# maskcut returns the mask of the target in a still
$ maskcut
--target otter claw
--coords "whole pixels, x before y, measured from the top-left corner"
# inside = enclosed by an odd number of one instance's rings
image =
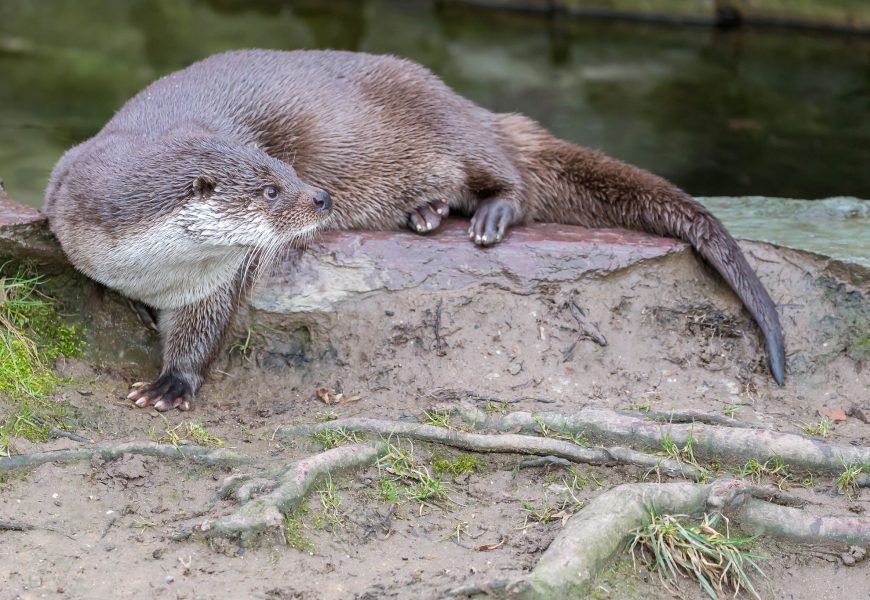
[[[190,411],[190,405],[189,401],[177,397],[176,399],[172,400],[161,399],[154,404],[155,409],[160,412],[164,412],[173,408],[177,408],[182,411]]]
[[[148,305],[138,301],[127,298],[126,299],[127,304],[145,327],[154,331],[159,331],[158,324],[158,314],[156,310]]]
[[[449,206],[445,200],[439,200],[427,204],[415,210],[408,214],[408,221],[412,229],[420,233],[426,233],[435,230],[440,226],[442,221],[449,213]]]
[[[147,384],[140,382],[133,384],[134,390],[127,396],[137,407],[142,408],[152,406],[157,410],[163,412],[175,408],[185,411],[190,410],[194,392],[193,387],[190,383],[190,378],[173,372],[162,373],[156,381]]]
[[[469,234],[477,245],[487,246],[497,243],[503,240],[506,229],[515,219],[515,210],[510,203],[504,200],[495,200],[480,205],[472,218]]]

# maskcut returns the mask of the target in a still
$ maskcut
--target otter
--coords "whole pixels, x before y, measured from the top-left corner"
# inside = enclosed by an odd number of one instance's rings
[[[215,55],[157,80],[127,102],[97,135],[68,151],[55,166],[47,188],[45,206],[51,228],[76,269],[146,307],[156,309],[163,343],[163,367],[156,381],[136,384],[129,397],[140,407],[189,409],[211,361],[218,353],[237,309],[245,300],[257,276],[284,247],[312,236],[321,228],[393,229],[408,227],[420,233],[434,231],[451,211],[470,216],[469,237],[481,247],[499,243],[511,225],[542,221],[602,228],[629,228],[677,238],[688,243],[719,272],[753,316],[765,338],[772,378],[784,384],[784,342],[775,304],[720,221],[684,191],[660,177],[593,150],[556,138],[525,115],[493,113],[458,95],[428,69],[404,59],[353,52],[244,50]]]

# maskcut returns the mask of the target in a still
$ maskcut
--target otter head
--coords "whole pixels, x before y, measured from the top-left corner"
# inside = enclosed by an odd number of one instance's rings
[[[302,182],[290,165],[274,158],[254,147],[215,137],[196,137],[173,140],[170,150],[172,175],[166,179],[175,183],[173,196],[180,200],[171,220],[197,241],[208,245],[267,249],[309,238],[326,224],[332,212],[332,202],[329,193]]]

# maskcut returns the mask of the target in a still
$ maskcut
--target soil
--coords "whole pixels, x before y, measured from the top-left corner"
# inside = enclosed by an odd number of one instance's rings
[[[505,400],[511,410],[568,412],[584,407],[642,410],[694,409],[718,414],[733,407],[739,420],[764,423],[782,431],[799,432],[831,409],[870,411],[870,391],[864,342],[870,322],[866,273],[802,253],[747,242],[748,257],[780,306],[788,347],[788,382],[782,389],[773,384],[755,326],[728,290],[689,252],[676,252],[604,275],[518,289],[479,283],[448,291],[416,287],[363,294],[331,310],[284,316],[253,311],[251,337],[243,332],[202,389],[190,414],[133,409],[125,397],[131,382],[157,374],[157,338],[140,328],[113,294],[85,293],[83,309],[91,329],[91,356],[57,365],[62,373],[75,379],[55,396],[79,416],[79,432],[101,442],[164,438],[177,425],[196,421],[231,448],[274,462],[287,462],[320,450],[313,442],[292,443],[272,435],[278,426],[313,422],[326,415],[425,420],[424,411],[462,400],[492,407]],[[289,541],[266,536],[253,546],[174,539],[206,519],[232,513],[238,505],[214,496],[223,477],[246,468],[209,468],[179,461],[129,455],[116,462],[45,464],[0,483],[0,517],[35,525],[30,531],[0,531],[0,598],[225,598],[312,599],[441,598],[457,586],[529,571],[563,525],[563,519],[534,523],[527,506],[561,508],[568,469],[556,466],[519,468],[523,456],[482,454],[476,473],[446,478],[450,499],[426,504],[383,501],[378,489],[385,472],[375,467],[334,477],[341,513],[329,523],[317,492],[295,513],[301,528]],[[846,567],[838,555],[844,550],[756,541],[767,578],[754,577],[762,597],[818,600],[868,597],[870,560]],[[596,583],[592,598],[671,598],[674,594],[628,554]],[[870,494],[865,488],[848,497],[837,492],[833,478],[818,477],[812,492],[791,481],[785,485],[793,493],[823,497],[828,512],[867,514]],[[617,484],[636,481],[645,474],[636,469],[579,466],[578,500],[586,500]],[[870,428],[856,416],[832,425],[828,439],[842,443],[870,445]],[[77,442],[61,438],[42,445],[13,440],[18,453],[78,446]],[[458,453],[415,443],[414,455],[427,465],[433,451],[452,458]],[[677,593],[684,598],[706,598],[696,583],[680,580]]]

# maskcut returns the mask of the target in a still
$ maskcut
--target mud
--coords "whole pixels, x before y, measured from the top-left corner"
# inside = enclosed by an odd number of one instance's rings
[[[273,462],[287,462],[318,450],[314,443],[292,443],[272,436],[277,427],[338,416],[425,419],[424,411],[464,399],[492,409],[569,411],[583,407],[647,410],[693,409],[716,413],[733,409],[737,418],[796,433],[830,409],[870,409],[867,337],[870,326],[867,270],[759,242],[742,245],[780,307],[788,348],[788,380],[783,389],[773,384],[755,325],[723,284],[680,244],[570,278],[527,269],[528,277],[494,267],[489,275],[467,277],[479,264],[401,254],[411,276],[392,286],[364,277],[339,277],[351,254],[333,239],[288,262],[262,285],[247,322],[200,393],[192,413],[135,410],[125,398],[129,383],[158,373],[157,338],[140,328],[119,299],[73,278],[72,309],[89,326],[90,356],[56,367],[73,380],[55,396],[78,416],[79,432],[101,442],[146,439],[193,441],[182,425],[194,421],[238,451]],[[564,507],[644,475],[630,468],[577,467],[576,500],[565,495],[567,469],[554,466],[519,468],[523,456],[479,456],[480,466],[473,474],[445,477],[449,498],[428,503],[384,501],[378,486],[387,473],[374,467],[332,479],[341,503],[337,518],[328,519],[317,492],[295,513],[296,525],[285,540],[267,536],[253,546],[175,539],[207,519],[231,513],[237,506],[214,495],[222,479],[237,469],[200,467],[186,462],[129,456],[120,461],[44,465],[0,482],[0,516],[36,526],[31,531],[0,531],[0,586],[3,598],[440,598],[457,585],[528,572],[570,514]],[[837,548],[801,547],[758,541],[768,579],[755,578],[764,598],[861,598],[870,587],[870,561],[844,567]],[[598,579],[593,598],[671,598],[656,577],[626,558]],[[275,313],[272,290],[304,285],[292,274],[307,270],[323,290],[346,290],[300,312]],[[870,493],[838,494],[833,479],[819,479],[814,488],[830,512],[867,513]],[[851,416],[832,425],[829,440],[864,445],[870,443],[868,425]],[[38,445],[15,439],[17,453],[77,446],[66,438]],[[697,585],[685,579],[678,588],[684,598],[705,598]],[[430,465],[433,448],[415,443],[414,455]],[[530,506],[558,515],[547,523],[535,522]],[[542,255],[560,273],[557,247]],[[410,238],[391,234],[385,238],[403,246]],[[799,494],[802,489],[795,480],[785,486]],[[455,451],[437,449],[441,456],[456,457]],[[317,270],[326,262],[338,270]]]

